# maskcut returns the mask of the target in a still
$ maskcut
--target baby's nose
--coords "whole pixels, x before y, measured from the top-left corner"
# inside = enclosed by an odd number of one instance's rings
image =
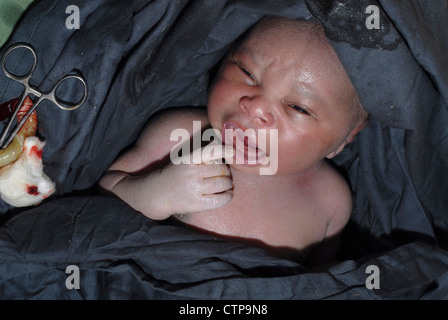
[[[275,119],[272,113],[271,107],[271,103],[261,95],[258,95],[253,97],[245,96],[240,99],[240,106],[243,112],[247,114],[255,121],[260,125],[264,127],[273,127]]]

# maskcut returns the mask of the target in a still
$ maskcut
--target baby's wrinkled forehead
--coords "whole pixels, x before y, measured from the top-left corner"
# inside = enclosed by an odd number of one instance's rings
[[[329,43],[326,37],[324,29],[322,25],[313,22],[293,20],[277,17],[273,17],[271,18],[266,18],[259,21],[249,32],[245,40],[262,39],[266,40],[277,41],[280,39],[285,39],[294,42],[308,41],[311,44],[316,45],[314,44],[328,45]]]
[[[332,45],[326,36],[323,26],[314,22],[294,20],[277,17],[271,17],[263,19],[254,26],[236,46],[233,52],[240,52],[251,53],[252,56],[266,56],[270,58],[274,58],[290,60],[289,67],[294,68],[294,63],[296,63],[296,67],[300,68],[304,65],[311,65],[315,68],[325,70],[330,74],[337,75],[347,76],[344,68],[339,58]]]
[[[253,27],[239,43],[236,49],[236,51],[250,47],[252,51],[258,53],[262,51],[266,53],[275,52],[288,52],[292,55],[298,52],[307,51],[309,57],[314,57],[323,63],[328,63],[327,67],[340,69],[345,71],[338,57],[326,35],[323,26],[313,22],[293,20],[285,18],[275,17],[270,18],[264,18]]]

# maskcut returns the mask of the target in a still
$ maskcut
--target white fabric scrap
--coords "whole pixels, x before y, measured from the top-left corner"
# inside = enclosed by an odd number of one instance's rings
[[[35,136],[27,138],[24,142],[24,150],[20,157],[14,162],[4,167],[0,168],[0,194],[2,199],[9,204],[15,207],[26,207],[40,204],[45,199],[55,192],[55,183],[44,173],[41,154],[45,143]]]

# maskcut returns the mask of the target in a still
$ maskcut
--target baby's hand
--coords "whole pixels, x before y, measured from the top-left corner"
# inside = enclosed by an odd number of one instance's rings
[[[159,173],[158,181],[159,185],[160,196],[158,200],[160,208],[170,215],[177,214],[186,214],[208,210],[216,209],[224,206],[231,201],[233,194],[233,183],[230,174],[230,170],[228,166],[222,162],[221,158],[233,157],[234,153],[234,149],[230,146],[223,146],[214,144],[210,144],[201,149],[202,161],[200,164],[194,164],[192,160],[192,154],[186,155],[181,163],[176,165],[172,163],[163,168]]]

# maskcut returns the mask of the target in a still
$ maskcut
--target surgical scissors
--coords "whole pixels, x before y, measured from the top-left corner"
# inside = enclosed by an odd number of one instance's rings
[[[23,43],[19,43],[10,47],[4,54],[1,61],[3,71],[8,78],[20,83],[25,87],[19,103],[14,111],[14,113],[8,122],[0,139],[0,148],[6,148],[31,114],[44,99],[49,100],[55,104],[60,108],[64,110],[74,110],[80,107],[85,102],[87,95],[87,85],[85,80],[83,77],[76,75],[67,75],[57,82],[50,91],[46,92],[41,91],[30,84],[30,80],[33,75],[37,65],[38,61],[37,55],[34,49],[30,45]],[[14,75],[7,70],[6,65],[6,59],[11,52],[20,48],[24,48],[28,50],[32,53],[34,61],[32,66],[29,72],[23,76]],[[59,86],[68,79],[75,79],[80,80],[84,88],[84,92],[83,96],[79,102],[73,105],[68,103],[63,104],[59,102],[56,93]],[[31,94],[37,98],[33,105],[23,117],[8,137],[8,135],[15,118],[26,97]]]

